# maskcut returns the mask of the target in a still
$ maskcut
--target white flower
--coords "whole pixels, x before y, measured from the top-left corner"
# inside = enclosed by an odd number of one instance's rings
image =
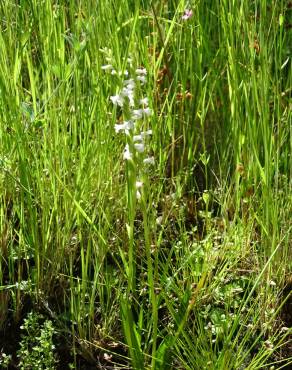
[[[143,139],[142,135],[134,135],[133,138],[134,143],[135,142],[140,141],[144,140]]]
[[[128,95],[129,103],[130,107],[134,107],[135,103],[134,102],[134,96],[132,95]]]
[[[141,193],[137,190],[136,192],[136,196],[137,200],[140,200],[141,198]]]
[[[132,119],[136,120],[140,119],[144,116],[148,116],[152,115],[152,111],[151,109],[147,107],[148,108],[137,109],[139,110],[133,110],[133,112]]]
[[[113,66],[110,64],[106,64],[108,65],[104,65],[100,68],[103,70],[113,70]]]
[[[147,107],[148,103],[148,98],[146,97],[142,99],[140,99],[140,104],[142,105],[146,105]]]
[[[142,84],[146,83],[146,77],[143,75],[139,76],[141,75],[137,76],[137,80],[139,80]]]
[[[149,158],[145,158],[143,161],[144,164],[154,165],[155,162],[154,157],[147,157]]]
[[[141,109],[137,109],[139,110],[133,110],[132,119],[137,120],[142,118],[143,116],[143,110]]]
[[[110,361],[112,360],[112,355],[107,354],[109,353],[105,353],[103,354],[104,360],[111,362]]]
[[[136,181],[136,187],[137,189],[142,187],[143,186],[143,182],[141,181]]]
[[[152,130],[150,129],[151,130],[143,131],[142,130],[141,135],[144,139],[144,137],[152,135]]]
[[[133,107],[134,105],[134,91],[130,88],[127,87],[129,86],[122,88],[122,92],[121,95],[125,97],[128,97],[130,106]]]
[[[152,114],[152,110],[151,109],[147,107],[147,108],[142,109],[142,112],[147,116],[153,115]]]
[[[135,149],[140,153],[144,152],[145,148],[145,145],[142,143],[135,143],[134,146]]]
[[[161,225],[163,220],[163,216],[160,216],[156,218],[156,223],[157,225]]]
[[[123,155],[124,160],[130,160],[132,159],[132,155],[129,149],[129,148],[128,144],[126,144]]]
[[[120,124],[115,124],[114,128],[116,133],[120,133],[118,132],[123,131],[127,134],[129,134],[129,130],[133,129],[134,127],[134,123],[131,121],[124,121],[124,123]]]
[[[112,75],[116,75],[117,73],[117,71],[113,69],[111,72]]]
[[[134,79],[128,79],[130,80],[125,80],[124,83],[125,86],[129,89],[133,90],[135,87],[135,83]]]
[[[127,87],[124,87],[122,90],[122,94],[123,96],[127,96],[128,97],[129,95],[133,95],[133,93],[134,93],[132,89]]]
[[[143,141],[144,138],[148,136],[152,135],[152,130],[148,130],[146,131],[142,131],[139,135],[135,135],[133,136],[133,140],[134,142],[139,141]]]
[[[119,76],[126,75],[124,76],[128,76],[129,73],[126,69],[124,72],[120,71],[118,73]],[[115,73],[113,74],[116,74],[116,70]]]
[[[282,327],[281,330],[281,332],[286,332],[290,330],[288,327]]]
[[[116,105],[120,105],[118,106],[123,107],[124,101],[124,100],[123,96],[119,95],[113,95],[115,96],[111,96],[110,98],[113,104]]]
[[[139,68],[137,69],[136,70],[136,74],[139,75],[145,75],[143,76],[147,75],[147,70],[144,68]]]

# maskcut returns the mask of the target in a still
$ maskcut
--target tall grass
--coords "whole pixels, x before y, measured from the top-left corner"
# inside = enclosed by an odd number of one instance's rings
[[[189,2],[174,0],[160,3],[139,1],[31,1],[2,1],[0,5],[0,198],[0,337],[7,338],[9,328],[18,328],[29,311],[40,312],[52,320],[58,333],[55,343],[63,370],[69,365],[61,355],[65,342],[73,368],[79,368],[81,360],[101,367],[144,369],[248,369],[283,368],[292,363],[291,340],[291,313],[284,314],[291,306],[291,136],[291,93],[290,4],[285,1],[199,1]],[[140,123],[141,127],[154,131],[146,154],[155,158],[155,166],[144,166],[139,156],[132,161],[123,160],[123,149],[130,138],[116,133],[113,125],[127,118],[130,113],[112,105],[109,97],[118,93],[123,85],[125,69],[132,73],[141,66],[147,69],[147,81],[136,94],[148,97],[153,115]],[[137,199],[135,183],[143,177],[142,199]],[[106,64],[112,64],[117,74],[101,69]],[[183,20],[182,16],[187,8],[192,10],[191,18]],[[3,351],[9,352],[10,348],[4,338]]]

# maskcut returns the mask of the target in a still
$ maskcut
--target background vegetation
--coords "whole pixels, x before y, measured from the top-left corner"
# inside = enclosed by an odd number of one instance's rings
[[[174,0],[151,2],[146,0],[102,1],[2,0],[0,6],[0,354],[2,368],[39,369],[158,369],[290,369],[292,356],[291,331],[292,324],[291,191],[291,2],[282,0],[270,1],[198,0],[189,2]],[[121,91],[126,71],[133,77],[137,68],[147,69],[147,82],[139,84],[137,95],[148,98],[153,114],[139,121],[142,129],[153,129],[143,155],[138,153],[132,160],[124,160],[123,153],[126,142],[133,146],[132,137],[115,132],[114,125],[126,119],[129,112],[113,105],[110,97]],[[142,164],[145,156],[154,157],[154,165]],[[140,192],[136,193],[136,179],[143,182]],[[112,64],[116,74],[104,66]]]

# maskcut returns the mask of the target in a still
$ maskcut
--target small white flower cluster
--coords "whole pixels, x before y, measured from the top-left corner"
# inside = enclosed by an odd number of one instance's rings
[[[110,71],[111,73],[111,75],[116,75],[120,76],[125,75],[123,76],[128,76],[129,73],[126,69],[123,73],[122,71],[118,72],[117,72],[111,64],[106,64],[108,65],[104,65],[100,68],[105,71]]]
[[[122,108],[125,120],[121,123],[115,124],[114,128],[116,133],[124,133],[127,137],[127,143],[125,146],[123,154],[123,158],[127,161],[137,157],[137,155],[146,151],[146,138],[152,135],[152,130],[150,129],[144,131],[141,128],[146,119],[152,115],[152,109],[149,108],[149,101],[147,97],[138,98],[137,93],[146,82],[147,80],[147,70],[144,68],[137,68],[134,73],[134,77],[123,81],[122,87],[118,93],[110,97],[110,99],[113,105]],[[129,73],[127,70],[117,73],[111,64],[103,65],[102,69],[116,75],[120,76],[124,75],[128,77]],[[154,165],[154,157],[146,157],[141,161],[146,165]],[[137,199],[140,199],[141,195],[139,189],[143,186],[141,181],[136,181]],[[128,58],[128,62],[132,69],[132,60]]]

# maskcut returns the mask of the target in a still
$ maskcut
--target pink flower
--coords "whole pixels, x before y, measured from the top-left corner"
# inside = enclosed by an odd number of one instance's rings
[[[182,20],[187,20],[192,17],[193,13],[194,12],[190,9],[185,9],[184,14],[182,17]]]

